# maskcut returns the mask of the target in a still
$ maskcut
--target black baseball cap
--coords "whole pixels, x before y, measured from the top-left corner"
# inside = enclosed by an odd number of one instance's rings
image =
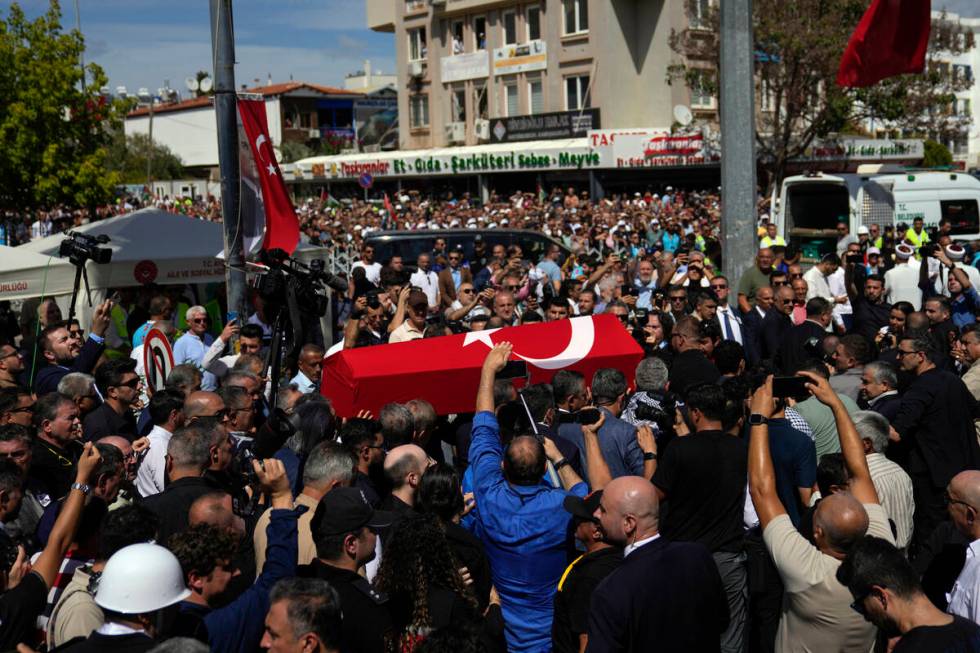
[[[573,495],[566,496],[563,501],[563,506],[565,510],[578,520],[596,522],[594,515],[599,506],[603,492],[602,490],[597,490],[592,492],[583,498]]]
[[[393,513],[375,510],[368,501],[362,490],[352,487],[338,487],[327,493],[321,500],[311,522],[311,531],[315,538],[344,534],[357,531],[366,526],[373,529],[389,527],[393,522]]]

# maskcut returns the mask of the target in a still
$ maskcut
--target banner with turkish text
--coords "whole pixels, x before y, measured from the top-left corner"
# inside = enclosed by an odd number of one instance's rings
[[[506,341],[513,343],[512,360],[526,360],[531,383],[549,382],[559,369],[574,370],[584,374],[587,385],[597,369],[614,368],[621,370],[632,385],[636,366],[643,356],[642,349],[614,315],[599,315],[418,340],[408,342],[343,350],[327,357],[324,362],[321,391],[330,400],[337,414],[344,417],[354,416],[360,410],[368,410],[377,415],[381,407],[390,402],[403,402],[417,398],[429,401],[440,415],[473,412],[483,361],[495,343]]]
[[[264,209],[265,219],[265,232],[262,249],[266,250],[281,249],[292,255],[299,243],[299,223],[276,159],[268,131],[265,102],[260,100],[247,100],[239,98],[237,103],[242,126],[249,145],[254,163],[252,171],[257,178],[261,191],[259,199]],[[243,184],[253,176],[243,174]]]
[[[843,87],[865,87],[870,86],[886,78],[908,73],[921,73],[924,69],[931,24],[931,11],[930,0],[873,0],[852,35],[841,59],[836,83]]]

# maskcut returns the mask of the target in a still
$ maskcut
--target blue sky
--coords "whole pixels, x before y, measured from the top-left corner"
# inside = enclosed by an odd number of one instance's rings
[[[364,0],[234,0],[236,50],[236,83],[252,85],[257,77],[265,84],[268,74],[277,83],[292,79],[342,87],[345,75],[362,68],[364,59],[370,59],[374,70],[394,71],[394,36],[366,29]],[[143,86],[156,90],[169,78],[172,87],[185,92],[184,79],[199,70],[211,71],[211,48],[208,0],[78,0],[82,28],[87,44],[86,61],[95,61],[107,72],[112,88],[124,84],[131,92]],[[48,0],[20,0],[21,5],[31,17],[47,9]],[[76,22],[73,0],[61,0],[64,26],[72,28]],[[10,3],[6,0],[0,0],[0,7],[6,9]]]
[[[366,28],[364,0],[235,0],[236,52],[236,82],[252,85],[257,77],[264,83],[270,73],[276,83],[293,79],[341,87],[345,75],[361,68],[365,59],[370,59],[375,70],[394,71],[394,38],[392,34],[375,33]],[[133,91],[143,86],[156,90],[169,79],[172,87],[184,91],[184,79],[199,70],[211,71],[209,0],[79,0],[82,30],[87,40],[86,60],[98,62],[107,72],[112,87],[123,85]],[[976,0],[934,0],[933,9],[945,8],[965,16],[980,16],[980,3]],[[31,17],[47,9],[48,0],[21,0],[21,5]],[[65,26],[75,26],[75,14],[73,0],[61,0]],[[0,0],[0,8],[7,9],[9,0]]]

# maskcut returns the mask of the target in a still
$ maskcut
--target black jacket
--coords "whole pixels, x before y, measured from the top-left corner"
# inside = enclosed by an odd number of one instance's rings
[[[188,526],[188,514],[192,504],[197,498],[219,489],[203,477],[186,477],[170,483],[163,492],[145,498],[143,504],[147,508],[156,514],[160,520],[160,528],[157,539],[160,543],[165,543],[174,534],[186,530]]]
[[[766,360],[775,361],[779,349],[785,335],[793,326],[791,317],[773,309],[768,312],[761,325],[759,360]]]
[[[720,651],[720,636],[730,622],[728,604],[718,569],[712,556],[702,544],[671,542],[660,537],[627,555],[621,566],[604,579],[592,594],[590,610],[587,653],[647,651],[682,651],[686,653],[714,653]]]
[[[762,326],[764,317],[760,315],[757,309],[753,307],[752,310],[741,315],[742,322],[741,327],[742,329],[743,345],[748,363],[752,365],[756,364],[761,358],[761,346]]]
[[[94,631],[89,637],[84,639],[76,638],[57,648],[53,651],[72,653],[144,653],[151,650],[157,646],[157,642],[143,633],[109,636]]]
[[[34,389],[37,396],[55,392],[60,381],[66,374],[73,372],[80,372],[91,374],[105,348],[104,343],[98,343],[90,336],[85,342],[76,358],[69,367],[57,365],[48,365],[40,369],[34,381]]]
[[[802,324],[793,326],[785,332],[776,354],[775,362],[778,368],[783,374],[790,375],[795,374],[801,364],[814,356],[806,351],[806,343],[812,339],[816,339],[819,345],[828,333],[822,326],[806,319]]]

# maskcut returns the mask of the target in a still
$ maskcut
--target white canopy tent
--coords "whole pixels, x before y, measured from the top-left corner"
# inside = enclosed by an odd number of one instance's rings
[[[74,276],[74,268],[68,262],[56,257],[41,254],[18,247],[0,246],[0,300],[16,300],[34,297],[59,295],[71,292]]]
[[[106,234],[111,240],[104,245],[113,251],[111,263],[101,265],[90,262],[86,266],[93,302],[104,296],[109,288],[136,286],[152,283],[163,285],[203,284],[224,281],[224,262],[217,256],[223,252],[223,229],[221,224],[150,208],[76,227],[74,231],[94,236]],[[65,234],[57,234],[14,248],[0,247],[0,299],[23,299],[45,295],[60,298],[66,307],[72,290],[75,268],[68,260],[56,256]],[[323,248],[302,243],[296,252],[297,258],[305,262],[317,257]],[[84,283],[78,302],[79,313],[85,312]]]

